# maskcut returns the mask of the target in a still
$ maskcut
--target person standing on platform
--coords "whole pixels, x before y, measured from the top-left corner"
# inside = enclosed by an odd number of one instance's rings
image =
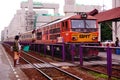
[[[118,37],[116,37],[115,46],[118,47],[119,47],[119,41]]]
[[[115,47],[120,47],[120,42],[118,37],[116,37],[115,46]],[[116,54],[120,54],[120,49],[118,48],[116,50]]]
[[[15,42],[14,40],[13,46],[14,58],[14,66],[15,68],[16,64],[19,64],[19,59],[20,55],[19,50],[20,52],[21,47],[19,43],[19,36],[17,34],[15,37]]]

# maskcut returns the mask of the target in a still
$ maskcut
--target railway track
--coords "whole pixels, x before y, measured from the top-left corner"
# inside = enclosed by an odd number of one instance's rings
[[[70,73],[55,66],[42,60],[35,57],[31,55],[24,52],[22,53],[24,53],[21,57],[24,61],[30,64],[33,68],[34,69],[35,69],[41,74],[48,80],[82,80],[82,78],[80,78]],[[44,64],[48,66],[44,67],[46,66],[43,67],[40,67],[40,64]]]

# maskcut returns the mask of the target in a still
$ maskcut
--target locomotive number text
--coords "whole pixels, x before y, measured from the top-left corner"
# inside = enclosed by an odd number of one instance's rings
[[[91,36],[88,34],[85,35],[84,33],[84,35],[82,34],[78,36],[81,38],[89,38]]]

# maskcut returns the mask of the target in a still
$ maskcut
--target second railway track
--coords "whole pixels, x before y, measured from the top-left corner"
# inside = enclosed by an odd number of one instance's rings
[[[43,75],[41,76],[43,76],[47,79],[45,80],[82,80],[82,78],[77,77],[77,76],[70,73],[66,71],[61,69],[62,68],[58,68],[58,67],[46,62],[31,55],[24,52],[23,53],[25,54],[22,54],[21,58],[26,62],[30,64],[31,66],[31,70],[32,68],[38,70],[36,71],[41,72],[39,73]],[[41,67],[41,63],[43,66],[43,64],[47,66],[45,66]]]

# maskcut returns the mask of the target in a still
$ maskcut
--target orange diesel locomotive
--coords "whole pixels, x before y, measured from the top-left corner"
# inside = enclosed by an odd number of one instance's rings
[[[79,14],[67,17],[62,19],[56,20],[41,26],[37,29],[33,31],[28,32],[23,34],[21,34],[21,42],[33,42],[38,44],[40,43],[44,44],[42,43],[49,44],[64,43],[66,44],[71,43],[80,43],[89,45],[93,44],[91,45],[95,44],[94,45],[98,44],[98,37],[99,33],[98,30],[98,26],[97,19],[95,17],[88,15],[84,13],[81,13]],[[98,53],[99,52],[95,49],[84,49],[84,53],[88,53],[94,55],[94,54],[97,55]],[[89,51],[90,52],[85,52],[85,51]]]

